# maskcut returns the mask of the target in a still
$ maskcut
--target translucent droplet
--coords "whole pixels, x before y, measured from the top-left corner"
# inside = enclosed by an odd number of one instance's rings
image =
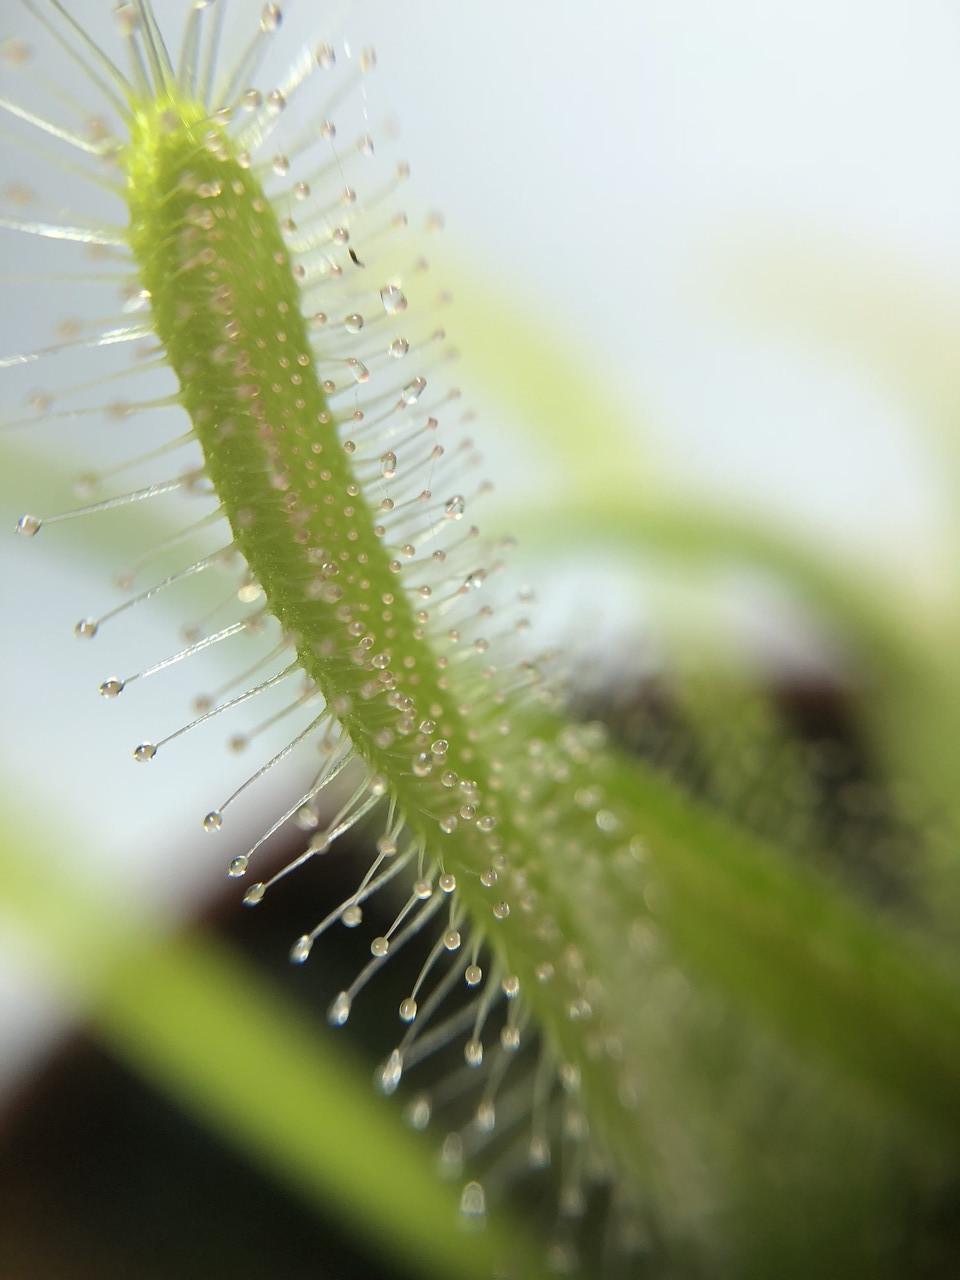
[[[39,531],[43,521],[38,517],[29,514],[25,514],[17,521],[16,531],[18,534],[29,537],[35,536]]]
[[[489,815],[481,816],[477,821],[477,825],[478,829],[485,833],[492,832],[496,826],[496,819]]]
[[[260,22],[261,30],[265,32],[273,32],[279,29],[282,23],[283,17],[280,7],[274,3],[270,3],[265,5],[261,13]]]
[[[419,376],[405,386],[401,392],[401,399],[404,404],[409,406],[415,403],[421,396],[427,385],[426,378]]]
[[[157,747],[151,743],[142,743],[135,748],[133,752],[134,759],[139,762],[147,762],[153,759],[157,753]]]
[[[459,780],[458,776],[453,770],[445,770],[441,776],[441,781],[444,787],[451,788],[456,786]]]
[[[415,1019],[418,1007],[415,999],[409,997],[402,1000],[399,1009],[399,1015],[401,1020],[407,1023],[411,1022]]]
[[[470,1219],[483,1218],[486,1213],[485,1194],[482,1186],[479,1182],[471,1181],[464,1186],[461,1196],[460,1205],[460,1213]]]
[[[79,638],[90,639],[97,635],[98,629],[98,625],[96,621],[88,618],[84,618],[77,622],[74,627],[74,635]]]
[[[520,990],[520,982],[518,977],[514,975],[510,975],[503,978],[501,985],[503,992],[508,999],[512,999],[516,998]]]
[[[339,1027],[344,1025],[348,1020],[351,1010],[351,1000],[349,994],[345,991],[341,991],[332,1002],[328,1009],[327,1018],[330,1025]]]
[[[456,951],[461,946],[461,936],[458,930],[452,929],[444,933],[443,938],[443,945],[447,951]]]
[[[500,901],[494,905],[492,910],[494,917],[498,920],[506,919],[510,914],[510,907],[508,903],[504,901]]]
[[[482,981],[482,970],[480,966],[472,964],[466,968],[464,976],[466,984],[471,987],[477,986]]]
[[[429,1098],[425,1095],[420,1095],[411,1101],[405,1113],[408,1123],[416,1130],[423,1131],[428,1127],[431,1117],[431,1104]]]
[[[245,855],[240,855],[231,860],[228,867],[228,876],[232,878],[240,878],[246,874],[249,864],[249,858]]]
[[[354,904],[344,910],[341,916],[341,920],[344,925],[349,928],[357,927],[362,921],[363,916],[362,909],[359,905]]]
[[[444,510],[445,516],[450,519],[457,520],[461,518],[465,510],[465,498],[461,495],[455,495],[446,502]]]
[[[466,1064],[472,1067],[478,1067],[482,1064],[483,1058],[483,1048],[482,1044],[479,1040],[471,1038],[466,1043],[464,1047],[464,1056]]]
[[[363,329],[364,323],[364,317],[358,313],[351,313],[344,318],[344,326],[348,333],[358,333]]]
[[[276,89],[268,93],[266,101],[268,110],[275,115],[280,113],[286,108],[286,98],[280,90]]]
[[[377,59],[375,50],[371,47],[367,47],[360,50],[359,61],[360,68],[363,73],[367,73],[374,69],[376,65]]]
[[[309,955],[312,947],[312,940],[309,935],[304,935],[297,939],[291,948],[290,953],[290,959],[292,963],[301,964],[305,962]]]
[[[369,369],[363,362],[356,358],[350,358],[347,362],[355,381],[359,384],[363,384],[369,381],[370,377]]]
[[[315,58],[318,65],[321,69],[330,69],[335,65],[336,59],[335,50],[328,44],[320,44],[315,51]]]
[[[102,697],[110,699],[118,697],[123,691],[125,686],[124,681],[118,678],[113,677],[103,681],[99,687],[99,692]]]
[[[402,1057],[399,1050],[395,1049],[391,1053],[389,1057],[379,1073],[379,1084],[382,1091],[388,1095],[394,1093],[400,1082],[403,1068]]]
[[[389,479],[395,476],[397,468],[397,456],[393,451],[388,451],[381,456],[380,465],[381,475],[385,478]]]
[[[387,285],[380,290],[381,301],[387,314],[394,314],[404,311],[407,307],[407,300],[400,288],[394,285]]]
[[[272,161],[273,172],[280,176],[284,176],[289,172],[290,166],[289,158],[284,154],[277,154]]]
[[[434,757],[442,757],[447,754],[449,747],[449,742],[444,739],[438,739],[431,744],[431,752]]]
[[[399,359],[403,357],[408,353],[410,348],[409,343],[404,337],[398,337],[391,342],[388,348],[388,354],[394,358]]]
[[[389,948],[389,940],[384,936],[378,936],[372,940],[370,949],[373,956],[380,957],[387,955]]]
[[[438,882],[441,891],[445,893],[452,893],[456,888],[456,878],[454,874],[447,872],[440,875]]]
[[[317,814],[308,804],[300,808],[294,816],[295,825],[301,830],[306,831],[311,831],[315,830],[319,824],[319,819]]]
[[[488,1133],[494,1130],[496,1122],[496,1113],[495,1104],[489,1100],[485,1100],[479,1104],[476,1114],[475,1121],[478,1130]]]
[[[420,752],[414,758],[412,764],[413,773],[418,777],[426,777],[431,773],[433,766],[433,758],[431,754],[426,752]]]
[[[533,1168],[540,1169],[549,1167],[551,1156],[549,1143],[546,1138],[536,1135],[531,1138],[528,1153],[528,1163]]]
[[[215,810],[206,814],[202,821],[203,829],[208,832],[215,832],[221,829],[223,822],[222,814],[219,811]]]
[[[426,879],[419,879],[412,885],[412,892],[419,900],[424,901],[433,896],[433,889],[430,881]]]
[[[520,1046],[520,1034],[518,1028],[514,1026],[506,1025],[501,1029],[500,1036],[501,1044],[504,1050],[511,1052],[518,1050]]]
[[[263,899],[265,894],[266,886],[263,882],[259,882],[250,886],[244,895],[242,901],[245,906],[251,907],[260,903]]]
[[[455,815],[449,815],[440,820],[439,825],[441,831],[445,834],[452,834],[457,830],[458,820]]]
[[[251,111],[258,109],[263,104],[263,97],[261,92],[255,88],[249,88],[243,94],[241,99],[242,105],[246,110]]]

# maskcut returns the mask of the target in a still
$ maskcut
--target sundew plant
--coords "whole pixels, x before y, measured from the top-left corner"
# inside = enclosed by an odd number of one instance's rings
[[[530,642],[531,593],[512,567],[513,540],[480,532],[492,495],[450,362],[445,298],[425,246],[438,224],[407,226],[404,163],[383,159],[367,87],[377,56],[341,40],[322,14],[203,0],[187,5],[118,4],[110,44],[92,38],[79,3],[23,0],[3,49],[10,178],[1,226],[12,276],[20,236],[39,240],[52,257],[26,272],[56,315],[85,308],[98,324],[66,322],[54,345],[3,353],[2,368],[36,377],[27,405],[5,398],[6,424],[29,431],[18,458],[22,555],[60,557],[98,539],[120,568],[121,597],[75,621],[93,666],[104,637],[164,606],[181,624],[181,645],[145,654],[132,642],[120,667],[96,672],[101,698],[111,705],[215,655],[220,684],[133,744],[131,768],[156,772],[192,738],[208,735],[211,799],[195,820],[252,915],[294,872],[304,885],[290,962],[320,967],[346,931],[363,939],[364,961],[329,992],[325,1020],[342,1038],[367,1002],[380,1052],[374,1091],[343,1068],[328,1035],[290,1021],[255,984],[223,980],[217,957],[204,947],[131,937],[81,885],[66,892],[33,864],[5,854],[11,906],[63,941],[65,971],[79,953],[92,1016],[110,1042],[307,1194],[320,1197],[410,1268],[457,1276],[950,1276],[955,1255],[960,1138],[960,994],[957,987],[960,706],[956,591],[930,620],[854,571],[751,521],[663,494],[630,498],[610,483],[598,500],[519,514],[515,530],[557,562],[570,548],[614,543],[657,560],[668,579],[733,560],[786,586],[832,637],[845,671],[843,758],[783,716],[773,690],[736,665],[693,673],[679,660],[661,689],[659,714],[615,666],[588,681],[559,634]],[[114,429],[105,461],[91,458],[78,505],[33,506],[44,432],[60,423],[75,436],[106,421]],[[85,78],[79,103],[31,60],[35,38],[51,41]],[[71,177],[69,209],[35,199],[28,175],[41,164]],[[321,909],[312,900],[334,859],[349,862],[350,891]],[[558,427],[550,446],[575,478],[587,441]],[[148,550],[130,567],[117,522],[131,508]],[[72,383],[57,377],[58,362],[80,351],[85,371]],[[249,836],[252,795],[266,796],[271,816]],[[216,748],[227,725],[230,779]],[[271,1081],[252,1107],[249,1084]]]

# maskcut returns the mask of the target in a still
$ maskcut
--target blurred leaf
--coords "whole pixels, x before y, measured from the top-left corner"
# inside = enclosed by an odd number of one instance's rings
[[[458,1192],[438,1179],[430,1145],[402,1125],[396,1106],[376,1097],[366,1068],[300,1017],[238,956],[201,934],[163,937],[131,921],[127,909],[101,889],[74,881],[39,846],[32,821],[12,819],[13,806],[6,803],[7,825],[0,856],[4,892],[0,910],[33,941],[39,963],[57,985],[84,1002],[96,1033],[122,1060],[328,1214],[334,1207],[385,1260],[397,1258],[446,1280],[451,1274],[488,1280],[498,1258],[510,1258],[526,1277],[540,1276],[542,1252],[521,1226],[499,1216],[466,1240],[458,1224]]]

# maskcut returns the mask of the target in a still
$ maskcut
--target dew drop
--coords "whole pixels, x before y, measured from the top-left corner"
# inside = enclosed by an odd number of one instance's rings
[[[495,919],[500,920],[506,919],[510,914],[510,907],[507,902],[502,901],[495,904],[492,910]]]
[[[460,1202],[460,1213],[469,1220],[484,1219],[486,1212],[485,1194],[480,1182],[472,1181],[466,1184],[463,1189]]]
[[[409,343],[404,337],[398,337],[391,342],[388,348],[388,354],[395,359],[401,359],[408,353],[410,348]]]
[[[18,521],[16,527],[16,532],[22,536],[33,537],[39,532],[43,521],[40,518],[30,514],[24,514]]]
[[[77,638],[86,639],[92,639],[98,633],[98,625],[96,621],[88,618],[84,618],[77,622],[74,627],[74,634]]]
[[[243,94],[241,99],[242,105],[247,111],[253,111],[262,106],[263,100],[262,92],[255,88],[249,88]]]
[[[445,503],[444,513],[447,518],[454,520],[458,520],[463,516],[465,509],[465,498],[461,495],[454,495]]]
[[[506,1025],[501,1029],[500,1036],[501,1046],[506,1051],[513,1052],[519,1049],[520,1045],[520,1034],[518,1028],[510,1025]]]
[[[284,176],[289,172],[290,166],[289,158],[284,154],[277,154],[272,161],[273,172],[280,176]]]
[[[399,1013],[400,1019],[406,1023],[412,1022],[416,1017],[418,1007],[415,999],[409,997],[402,1000],[399,1009]]]
[[[245,875],[247,871],[249,863],[249,858],[245,855],[240,855],[231,860],[228,867],[228,876],[232,878],[239,878]]]
[[[265,32],[273,32],[279,29],[282,23],[283,17],[280,7],[277,4],[271,3],[265,5],[261,13],[260,22],[261,30]]]
[[[495,1104],[489,1100],[485,1100],[479,1104],[476,1114],[475,1119],[476,1126],[478,1130],[485,1133],[489,1133],[494,1130],[496,1123],[496,1113]]]
[[[421,396],[427,385],[426,379],[422,376],[418,376],[405,386],[401,392],[401,399],[402,403],[409,406],[415,403]]]
[[[494,868],[486,868],[480,875],[481,884],[486,888],[490,888],[497,883],[498,878],[498,874]]]
[[[441,891],[445,893],[452,893],[456,888],[456,878],[454,874],[447,872],[440,875],[438,882]]]
[[[101,683],[99,687],[99,693],[103,698],[113,699],[119,696],[123,691],[125,686],[124,681],[116,677],[112,677]]]
[[[153,759],[157,753],[157,747],[151,743],[142,743],[135,748],[133,752],[134,759],[139,762],[147,762]]]
[[[283,93],[276,89],[269,92],[266,101],[268,110],[275,115],[279,114],[286,108],[286,99]]]
[[[331,69],[335,65],[336,59],[335,50],[328,44],[321,44],[316,48],[314,56],[319,67],[325,70]]]
[[[347,991],[341,991],[331,1003],[328,1010],[327,1017],[329,1024],[336,1027],[343,1026],[348,1020],[351,1010],[351,999]]]
[[[222,814],[219,811],[215,810],[206,814],[202,821],[203,829],[208,832],[215,832],[221,829],[223,822]]]
[[[464,1058],[467,1065],[475,1068],[481,1066],[483,1061],[483,1046],[481,1041],[471,1038],[466,1043],[464,1047]]]
[[[386,285],[380,291],[381,300],[386,313],[392,315],[404,311],[407,307],[407,300],[400,288],[394,285]]]
[[[402,1056],[399,1050],[395,1049],[391,1053],[387,1061],[379,1071],[379,1084],[383,1093],[389,1095],[394,1093],[400,1082],[403,1068]]]
[[[429,880],[423,879],[419,879],[412,885],[412,893],[420,900],[427,900],[432,896],[433,892],[432,886]]]
[[[243,905],[250,907],[257,905],[262,901],[265,895],[266,886],[263,882],[259,882],[250,886],[247,890],[242,899]]]
[[[358,333],[364,328],[364,317],[358,313],[351,313],[344,318],[344,328],[350,333]]]
[[[466,984],[471,987],[477,986],[482,981],[482,970],[480,966],[473,964],[467,967],[464,974]]]
[[[309,956],[312,946],[312,940],[309,935],[302,935],[292,946],[290,950],[290,959],[292,963],[299,964],[303,964]]]
[[[531,1168],[542,1169],[549,1166],[551,1157],[549,1144],[546,1138],[534,1134],[530,1141],[528,1152],[528,1162]]]
[[[449,815],[440,820],[439,825],[441,831],[446,834],[452,834],[457,830],[458,820],[455,815]]]
[[[397,457],[394,452],[388,451],[381,456],[380,465],[381,475],[385,478],[390,479],[396,475],[397,465]]]
[[[444,933],[443,938],[443,945],[446,950],[452,952],[458,950],[461,944],[461,936],[458,930],[453,929]]]
[[[428,1127],[431,1117],[431,1105],[428,1096],[422,1094],[413,1099],[406,1110],[406,1118],[411,1127],[419,1131],[423,1131]]]
[[[492,832],[496,826],[496,819],[489,815],[485,815],[477,820],[477,826],[479,830],[485,833]]]
[[[387,955],[389,950],[389,940],[384,936],[377,936],[371,941],[370,949],[373,956],[378,957],[382,957]]]
[[[353,928],[358,926],[362,922],[363,916],[362,908],[356,903],[345,909],[341,916],[341,920],[344,925],[349,928]]]
[[[371,71],[376,67],[377,59],[375,50],[371,47],[365,47],[360,51],[359,60],[360,69],[363,73],[367,73]]]
[[[426,752],[420,752],[413,758],[412,767],[413,773],[418,777],[426,777],[431,773],[433,766],[433,758],[431,754]]]

